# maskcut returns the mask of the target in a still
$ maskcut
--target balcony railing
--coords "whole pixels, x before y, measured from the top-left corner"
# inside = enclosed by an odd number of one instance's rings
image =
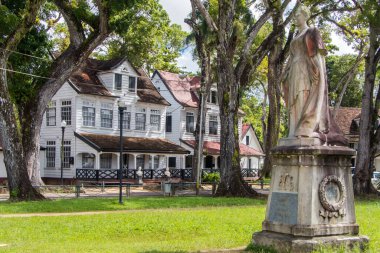
[[[85,169],[77,168],[76,171],[76,178],[82,180],[94,180],[98,181],[101,180],[118,179],[119,170],[115,169],[98,169],[100,170],[92,169]],[[151,169],[142,169],[143,175],[143,179],[160,179],[165,178],[165,169],[159,169],[155,170]],[[170,169],[171,178],[192,179],[193,175],[193,169]],[[133,170],[124,169],[122,172],[122,179],[138,179],[137,173],[136,175],[137,170]],[[257,177],[257,169],[241,169],[242,177]],[[206,168],[202,170],[202,176],[209,173],[220,172],[220,169],[212,169]]]

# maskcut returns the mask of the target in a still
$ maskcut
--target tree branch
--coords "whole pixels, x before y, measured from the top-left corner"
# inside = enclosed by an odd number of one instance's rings
[[[8,58],[11,53],[11,51],[15,50],[22,39],[25,35],[30,29],[36,21],[36,17],[41,6],[44,0],[31,0],[26,2],[26,7],[24,11],[23,17],[21,21],[13,32],[13,33],[8,36],[1,47],[1,48],[6,49],[1,52],[3,60],[6,62]]]
[[[204,5],[199,1],[201,0],[190,0],[197,8],[200,12],[203,17],[204,17],[207,24],[211,31],[218,31],[218,29],[213,19],[209,13],[206,9]]]

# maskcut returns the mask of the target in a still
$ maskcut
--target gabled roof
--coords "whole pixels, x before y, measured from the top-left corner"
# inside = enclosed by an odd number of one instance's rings
[[[247,133],[251,126],[251,124],[244,123],[242,126],[242,137],[244,137]]]
[[[130,137],[123,137],[124,145],[124,152],[151,153],[181,154],[188,154],[191,153],[184,148],[176,144],[165,139],[159,138]],[[119,144],[120,138],[119,136],[111,135],[97,134],[79,133],[75,132],[74,135],[99,152],[119,152]]]
[[[346,135],[355,135],[359,133],[358,123],[354,120],[360,118],[361,110],[361,108],[347,107],[340,107],[337,112],[336,114],[335,121],[339,127],[343,132]]]
[[[154,74],[158,74],[161,79],[176,101],[181,105],[185,107],[190,107],[197,108],[199,100],[195,92],[196,92],[197,87],[200,87],[200,77],[191,77],[187,76],[182,79],[179,74],[163,71],[156,70]]]
[[[138,89],[137,94],[139,97],[139,101],[142,102],[158,104],[166,105],[170,106],[170,103],[163,97],[161,95],[153,84],[151,80],[144,70],[140,68],[141,69],[136,69],[136,71],[142,78],[138,79],[137,87]]]
[[[219,155],[220,153],[220,142],[218,142],[204,141],[204,145],[203,150],[204,148],[204,153],[211,155]],[[244,156],[264,156],[264,154],[257,150],[253,148],[246,145],[240,143],[239,145],[240,149],[240,154]],[[195,144],[195,140],[183,140],[181,139],[180,141],[193,148],[194,148]]]
[[[98,78],[98,74],[105,71],[109,71],[114,69],[118,67],[122,64],[128,60],[124,57],[121,57],[108,60],[87,59],[83,68],[72,75],[69,79],[69,83],[77,93],[82,94],[96,95],[100,96],[115,97],[102,83]],[[137,85],[137,94],[139,98],[139,101],[143,102],[166,105],[170,105],[170,103],[163,98],[151,81],[147,74],[142,69],[138,69],[134,68],[137,74],[143,78],[138,78]]]

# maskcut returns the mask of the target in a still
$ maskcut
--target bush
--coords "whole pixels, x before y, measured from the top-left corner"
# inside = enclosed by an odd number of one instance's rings
[[[218,172],[214,172],[212,173],[204,173],[202,177],[202,181],[205,182],[219,183],[220,181],[220,173]]]

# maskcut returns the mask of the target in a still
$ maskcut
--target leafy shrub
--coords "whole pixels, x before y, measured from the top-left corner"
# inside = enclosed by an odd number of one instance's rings
[[[220,181],[220,173],[218,172],[214,172],[210,173],[204,173],[202,177],[202,181],[205,182],[212,182],[219,183]]]

